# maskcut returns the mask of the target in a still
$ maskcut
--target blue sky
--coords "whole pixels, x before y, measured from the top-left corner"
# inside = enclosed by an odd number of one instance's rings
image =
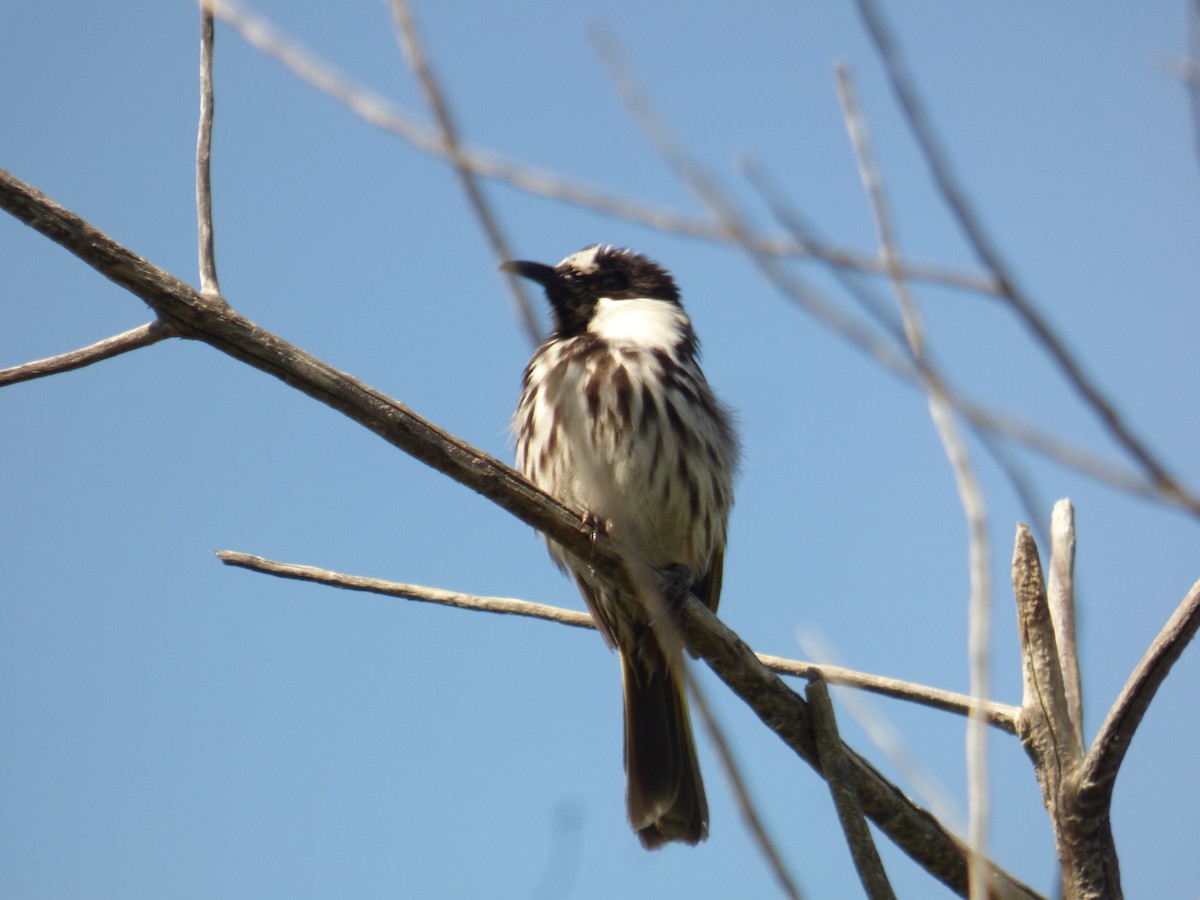
[[[707,736],[698,738],[712,809],[712,837],[701,848],[644,853],[624,824],[618,667],[595,634],[281,581],[220,566],[210,551],[225,548],[398,581],[581,607],[530,529],[295,391],[204,346],[174,340],[81,371],[0,390],[0,893],[29,898],[774,896],[775,888],[742,826]],[[1172,72],[1187,43],[1184,2],[1021,8],[889,3],[887,10],[957,172],[1018,278],[1130,422],[1188,484],[1200,485],[1200,432],[1195,414],[1200,173],[1184,91]],[[486,189],[519,255],[552,262],[593,241],[637,247],[674,271],[703,342],[708,378],[739,414],[746,451],[726,564],[722,617],[758,651],[800,657],[800,635],[817,634],[845,665],[957,690],[967,689],[967,546],[963,515],[924,401],[780,298],[742,254],[489,184]],[[862,27],[847,4],[616,3],[417,4],[418,21],[468,142],[592,184],[699,215],[701,209],[630,123],[587,36],[597,23],[614,35],[677,133],[768,231],[775,227],[732,161],[752,155],[833,244],[870,254],[875,238],[833,89],[833,61],[853,67],[908,258],[977,270],[908,136]],[[218,261],[224,293],[248,317],[508,462],[507,424],[529,347],[451,171],[339,107],[219,25],[214,180]],[[12,4],[0,40],[0,163],[159,266],[196,283],[194,193],[198,11],[186,2]],[[1020,451],[1043,506],[1068,495],[1077,507],[1080,635],[1089,739],[1139,657],[1200,572],[1196,521]],[[1144,721],[1117,784],[1113,821],[1129,896],[1195,897],[1200,891],[1195,842],[1198,660],[1194,648],[1179,662]],[[966,391],[1106,458],[1124,459],[1008,310],[988,298],[922,285],[918,292],[935,357]],[[144,305],[6,216],[0,219],[0,367],[66,351],[149,321]],[[701,677],[788,865],[810,897],[847,896],[854,877],[825,786],[706,673]],[[254,7],[359,81],[423,116],[422,100],[396,46],[385,3],[273,3]],[[1033,772],[1015,738],[992,735],[992,853],[1019,878],[1050,892],[1056,863]],[[1020,669],[1008,571],[1015,522],[1029,517],[992,461],[972,442],[989,507],[995,614],[992,672],[996,699],[1020,702]],[[945,714],[874,699],[868,706],[903,735],[908,754],[964,810],[964,722]],[[882,840],[885,860],[901,897],[947,894]],[[908,789],[913,783],[843,714],[844,736]],[[832,294],[830,278],[807,264],[797,269]]]

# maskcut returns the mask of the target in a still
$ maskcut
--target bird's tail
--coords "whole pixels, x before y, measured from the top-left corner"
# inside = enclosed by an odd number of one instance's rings
[[[627,777],[627,811],[631,825],[645,849],[657,849],[672,840],[694,845],[706,838],[708,831],[708,809],[691,730],[686,693],[682,678],[682,659],[649,667],[621,652],[624,693],[625,727],[625,762]]]

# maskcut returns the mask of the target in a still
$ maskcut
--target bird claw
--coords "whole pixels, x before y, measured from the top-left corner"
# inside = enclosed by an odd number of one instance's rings
[[[582,526],[589,531],[589,537],[592,543],[594,544],[599,534],[607,534],[607,528],[605,522],[595,514],[590,512],[584,512],[581,519]]]
[[[673,613],[679,610],[690,594],[693,581],[691,569],[687,565],[677,563],[669,566],[665,569],[660,571],[663,598],[669,610]]]

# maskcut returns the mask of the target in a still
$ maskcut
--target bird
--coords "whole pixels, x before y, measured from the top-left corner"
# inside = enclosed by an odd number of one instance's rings
[[[525,370],[513,425],[517,469],[532,483],[576,511],[609,536],[627,564],[644,571],[687,573],[691,592],[715,613],[721,592],[726,541],[740,447],[731,412],[710,388],[699,364],[699,342],[673,278],[661,265],[630,249],[593,244],[552,265],[522,260],[503,262],[499,268],[541,285],[552,310],[553,331],[534,353]],[[683,669],[683,648],[677,633],[661,624],[665,591],[655,582],[655,597],[615,589],[597,578],[586,560],[547,538],[551,558],[575,581],[604,641],[618,652],[622,669],[627,817],[643,847],[655,850],[673,841],[694,845],[708,837],[708,806],[691,729]]]

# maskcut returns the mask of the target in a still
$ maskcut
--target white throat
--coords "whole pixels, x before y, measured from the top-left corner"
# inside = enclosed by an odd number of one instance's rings
[[[646,348],[671,348],[686,336],[690,320],[681,307],[669,301],[643,298],[615,300],[601,297],[588,325],[588,331],[610,342]]]

